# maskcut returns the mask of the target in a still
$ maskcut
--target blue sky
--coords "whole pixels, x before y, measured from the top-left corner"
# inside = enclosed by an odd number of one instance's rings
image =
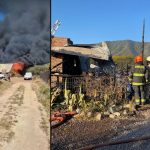
[[[136,41],[141,41],[142,28],[142,24],[144,17],[146,21],[145,30],[145,41],[150,41],[150,0],[51,0],[51,20],[52,26],[58,18],[62,23],[55,35],[63,37],[68,37],[72,39],[74,43],[95,43],[103,41],[124,40],[130,39]]]

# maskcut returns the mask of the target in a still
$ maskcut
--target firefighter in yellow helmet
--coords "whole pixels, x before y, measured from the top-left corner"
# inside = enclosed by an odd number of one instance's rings
[[[146,87],[146,92],[145,90],[146,94],[146,99],[149,103],[150,101],[150,57],[149,55],[146,59],[147,63],[147,67],[146,65],[147,68],[146,81],[147,82]]]
[[[143,64],[143,60],[142,56],[136,56],[134,62],[135,60],[135,65],[131,68],[131,72],[130,73],[129,78],[131,81],[134,91],[135,98],[135,102],[136,106],[139,106],[140,104],[143,105],[145,104],[145,93],[144,88],[146,81],[145,76],[146,72],[146,68]]]

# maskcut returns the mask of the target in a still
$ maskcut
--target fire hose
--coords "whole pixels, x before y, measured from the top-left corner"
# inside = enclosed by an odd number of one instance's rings
[[[92,150],[98,148],[102,148],[108,146],[118,145],[123,144],[134,142],[137,142],[146,140],[150,140],[150,136],[146,136],[144,137],[133,138],[126,140],[115,141],[113,142],[105,143],[94,145],[89,146],[78,149],[79,150]]]
[[[59,126],[69,119],[71,118],[76,114],[78,113],[75,112],[54,112],[56,113],[52,114],[50,120],[51,124],[51,128],[55,128]]]

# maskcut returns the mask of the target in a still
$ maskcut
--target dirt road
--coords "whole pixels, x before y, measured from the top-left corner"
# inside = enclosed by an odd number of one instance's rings
[[[41,121],[43,116],[41,116],[41,111],[44,111],[44,109],[42,109],[42,105],[38,102],[36,95],[32,88],[32,81],[23,81],[23,79],[15,80],[13,85],[0,96],[0,146],[0,150],[48,150],[49,148],[49,142],[48,135],[44,132],[40,126],[41,126]],[[43,117],[47,118],[47,115]],[[46,114],[44,112],[42,114]]]

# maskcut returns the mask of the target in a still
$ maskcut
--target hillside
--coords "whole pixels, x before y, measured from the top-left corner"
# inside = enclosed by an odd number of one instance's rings
[[[120,41],[106,41],[107,44],[113,56],[114,55],[121,55],[119,56],[126,55],[130,55],[134,56],[138,54],[141,50],[142,44],[143,43],[139,42],[128,40],[124,40]],[[145,48],[144,55],[146,56],[150,55],[150,42],[145,42]]]

